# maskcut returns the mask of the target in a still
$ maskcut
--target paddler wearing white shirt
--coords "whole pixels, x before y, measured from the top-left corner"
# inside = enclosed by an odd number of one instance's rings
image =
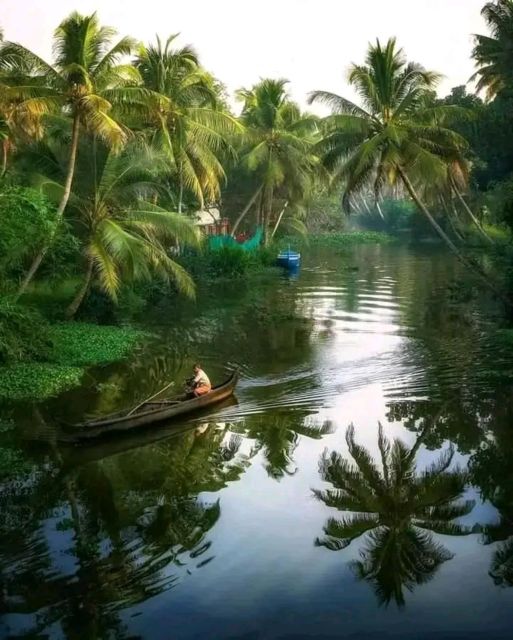
[[[199,363],[196,363],[193,368],[194,375],[193,382],[193,390],[194,396],[198,397],[205,394],[209,393],[211,390],[211,383],[209,378],[205,372],[204,372]]]

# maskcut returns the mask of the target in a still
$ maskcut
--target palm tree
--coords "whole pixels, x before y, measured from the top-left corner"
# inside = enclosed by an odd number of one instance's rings
[[[168,256],[167,247],[177,239],[182,243],[199,246],[198,232],[192,221],[179,214],[164,209],[155,202],[159,194],[157,179],[165,168],[164,159],[143,143],[135,141],[126,147],[121,154],[115,154],[112,149],[95,141],[85,139],[79,147],[80,151],[76,169],[77,179],[74,183],[67,207],[77,223],[77,234],[81,240],[86,268],[83,281],[67,311],[69,317],[74,316],[87,294],[93,281],[97,280],[104,292],[115,301],[121,284],[126,280],[145,280],[154,275],[174,282],[180,291],[191,297],[194,293],[194,284],[185,270]],[[40,187],[49,195],[59,200],[65,186],[54,180],[44,178]]]
[[[316,165],[316,159],[312,152],[317,126],[317,118],[302,114],[298,106],[290,100],[285,88],[288,81],[282,79],[278,80],[264,79],[252,88],[239,90],[238,96],[244,103],[241,120],[246,129],[243,144],[243,162],[248,171],[255,172],[257,179],[257,187],[250,201],[235,223],[231,233],[235,233],[241,221],[260,196],[259,205],[266,243],[270,238],[270,228],[273,220],[274,200],[278,189],[282,186],[282,209],[284,203],[297,202],[306,196],[311,189]]]
[[[127,99],[127,85],[133,84],[139,75],[133,66],[119,63],[122,57],[132,52],[135,42],[126,36],[112,45],[115,30],[100,26],[96,13],[85,17],[74,12],[59,25],[54,34],[54,63],[50,64],[19,43],[3,42],[0,48],[0,71],[12,79],[12,88],[21,85],[20,93],[28,96],[23,111],[44,114],[58,110],[71,117],[71,132],[69,152],[64,188],[56,213],[57,222],[61,221],[71,192],[81,128],[113,148],[118,148],[126,141],[127,131],[109,113],[112,103]],[[19,290],[19,294],[23,293],[36,272],[52,242],[52,236],[43,247],[31,266]]]
[[[486,90],[486,96],[490,99],[513,82],[513,49],[511,44],[513,39],[513,0],[496,0],[485,5],[481,12],[491,32],[491,36],[475,35],[475,45],[472,53],[478,68],[472,79],[478,78],[477,91]]]
[[[367,546],[362,553],[362,561],[352,565],[357,575],[373,583],[380,601],[387,603],[393,598],[401,606],[404,602],[402,587],[410,589],[432,578],[438,567],[452,556],[444,547],[433,540],[431,532],[449,535],[460,535],[470,533],[469,529],[452,521],[469,513],[475,505],[473,501],[458,501],[465,489],[467,475],[458,469],[449,471],[454,452],[451,447],[434,463],[419,475],[416,470],[415,457],[426,433],[421,433],[411,450],[398,438],[391,444],[384,434],[380,424],[378,442],[382,468],[381,472],[367,450],[355,442],[353,424],[346,432],[346,440],[354,465],[337,452],[324,453],[320,462],[320,473],[323,480],[332,484],[332,489],[314,491],[315,496],[328,506],[351,514],[340,519],[330,518],[324,527],[325,537],[316,540],[316,544],[332,550],[342,550],[354,541],[367,533]]]
[[[42,135],[42,121],[41,114],[30,109],[30,99],[16,87],[9,87],[0,76],[0,140],[2,157],[0,173],[0,178],[5,176],[7,169],[9,156],[15,147],[16,137],[40,139]]]
[[[407,63],[402,49],[397,49],[395,39],[390,39],[383,48],[379,41],[368,49],[365,65],[352,65],[349,74],[349,81],[361,99],[362,106],[330,92],[316,91],[310,94],[309,102],[321,102],[332,108],[333,114],[325,119],[326,135],[318,146],[325,166],[332,174],[334,182],[343,181],[345,185],[344,202],[347,206],[351,196],[372,183],[376,196],[387,185],[393,185],[399,182],[447,245],[463,262],[467,262],[422,201],[415,184],[443,184],[447,177],[447,159],[466,144],[461,136],[443,124],[447,114],[455,111],[445,106],[432,106],[430,102],[432,89],[439,80],[439,75],[426,70],[416,63]]]
[[[178,213],[182,211],[184,189],[192,193],[202,208],[204,200],[213,201],[219,198],[220,182],[226,178],[220,159],[220,153],[231,153],[231,148],[227,141],[228,137],[240,133],[241,127],[233,117],[218,105],[216,84],[212,76],[201,68],[197,54],[193,48],[188,46],[178,49],[172,47],[178,33],[169,37],[164,44],[157,38],[157,44],[140,48],[135,63],[147,93],[136,109],[136,120],[143,129],[149,132],[151,141],[165,153],[178,183]]]
[[[463,196],[462,191],[466,189],[468,185],[470,169],[468,162],[458,154],[453,160],[448,162],[448,187],[449,193],[453,193],[460,204],[480,234],[488,243],[493,244],[493,241],[487,233],[478,219],[474,214]]]

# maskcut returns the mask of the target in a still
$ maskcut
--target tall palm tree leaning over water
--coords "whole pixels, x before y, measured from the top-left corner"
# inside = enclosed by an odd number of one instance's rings
[[[23,79],[26,93],[31,95],[24,109],[43,114],[58,112],[71,116],[71,136],[66,176],[63,193],[56,212],[57,224],[62,218],[71,192],[81,127],[108,145],[118,149],[127,139],[127,130],[109,114],[113,102],[127,100],[130,94],[142,91],[134,85],[139,73],[132,65],[120,63],[123,57],[134,51],[135,42],[132,38],[124,37],[112,45],[115,30],[100,26],[96,13],[86,17],[74,12],[59,25],[54,34],[53,50],[54,62],[50,64],[20,44],[6,41],[0,45],[0,72],[7,78]],[[23,293],[35,274],[53,241],[51,236],[35,258],[21,285],[19,295]]]
[[[447,125],[447,120],[458,114],[465,118],[465,110],[452,106],[432,106],[432,91],[440,80],[439,74],[426,70],[418,64],[407,61],[402,49],[397,48],[396,40],[392,38],[384,46],[378,41],[369,47],[364,65],[352,64],[347,78],[360,98],[361,106],[336,94],[324,91],[313,91],[309,97],[310,103],[322,103],[331,108],[333,114],[325,118],[325,135],[316,147],[325,166],[331,174],[334,183],[342,183],[344,190],[343,201],[347,209],[351,197],[365,187],[372,184],[376,197],[386,185],[401,184],[416,205],[451,251],[468,267],[473,269],[493,290],[497,289],[482,270],[467,260],[438,223],[420,196],[420,189],[427,185],[441,188],[448,182],[451,163],[466,148],[466,141]]]

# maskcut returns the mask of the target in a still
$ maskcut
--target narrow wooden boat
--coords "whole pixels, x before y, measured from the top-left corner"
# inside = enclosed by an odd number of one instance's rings
[[[155,423],[180,417],[211,406],[233,395],[234,390],[238,380],[238,371],[233,371],[229,378],[221,384],[213,387],[209,393],[197,398],[187,399],[183,397],[175,400],[168,400],[145,402],[134,412],[132,411],[126,414],[114,414],[100,419],[72,425],[65,427],[65,433],[78,441],[113,435],[119,432],[131,432],[137,429],[146,427]]]

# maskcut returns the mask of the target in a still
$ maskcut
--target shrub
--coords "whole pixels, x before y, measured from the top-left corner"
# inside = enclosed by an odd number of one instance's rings
[[[145,334],[140,331],[111,326],[101,326],[90,324],[73,322],[75,323],[63,323],[52,326],[50,332],[53,345],[51,360],[60,364],[79,366],[95,365],[104,364],[120,360],[127,356],[137,343]]]
[[[9,187],[0,193],[0,271],[14,271],[20,268],[24,259],[34,253],[43,243],[45,238],[55,230],[55,209],[43,195],[34,189],[19,187]]]
[[[37,360],[45,359],[50,355],[52,344],[49,332],[49,325],[38,312],[4,299],[0,301],[0,363],[10,363],[28,359]]]
[[[44,363],[24,363],[0,368],[0,397],[11,400],[44,399],[54,396],[66,389],[79,385],[83,372],[82,368]]]
[[[278,245],[281,249],[290,246],[293,248],[316,247],[340,249],[356,245],[364,244],[389,243],[394,239],[386,233],[373,231],[355,231],[344,233],[326,233],[310,235],[304,238],[298,237],[286,237],[281,239]]]
[[[267,268],[274,263],[276,251],[262,248],[250,253],[236,246],[226,246],[219,249],[212,250],[199,254],[191,254],[181,257],[180,261],[183,265],[196,279],[201,280],[207,278],[239,278],[253,272],[257,273]]]

